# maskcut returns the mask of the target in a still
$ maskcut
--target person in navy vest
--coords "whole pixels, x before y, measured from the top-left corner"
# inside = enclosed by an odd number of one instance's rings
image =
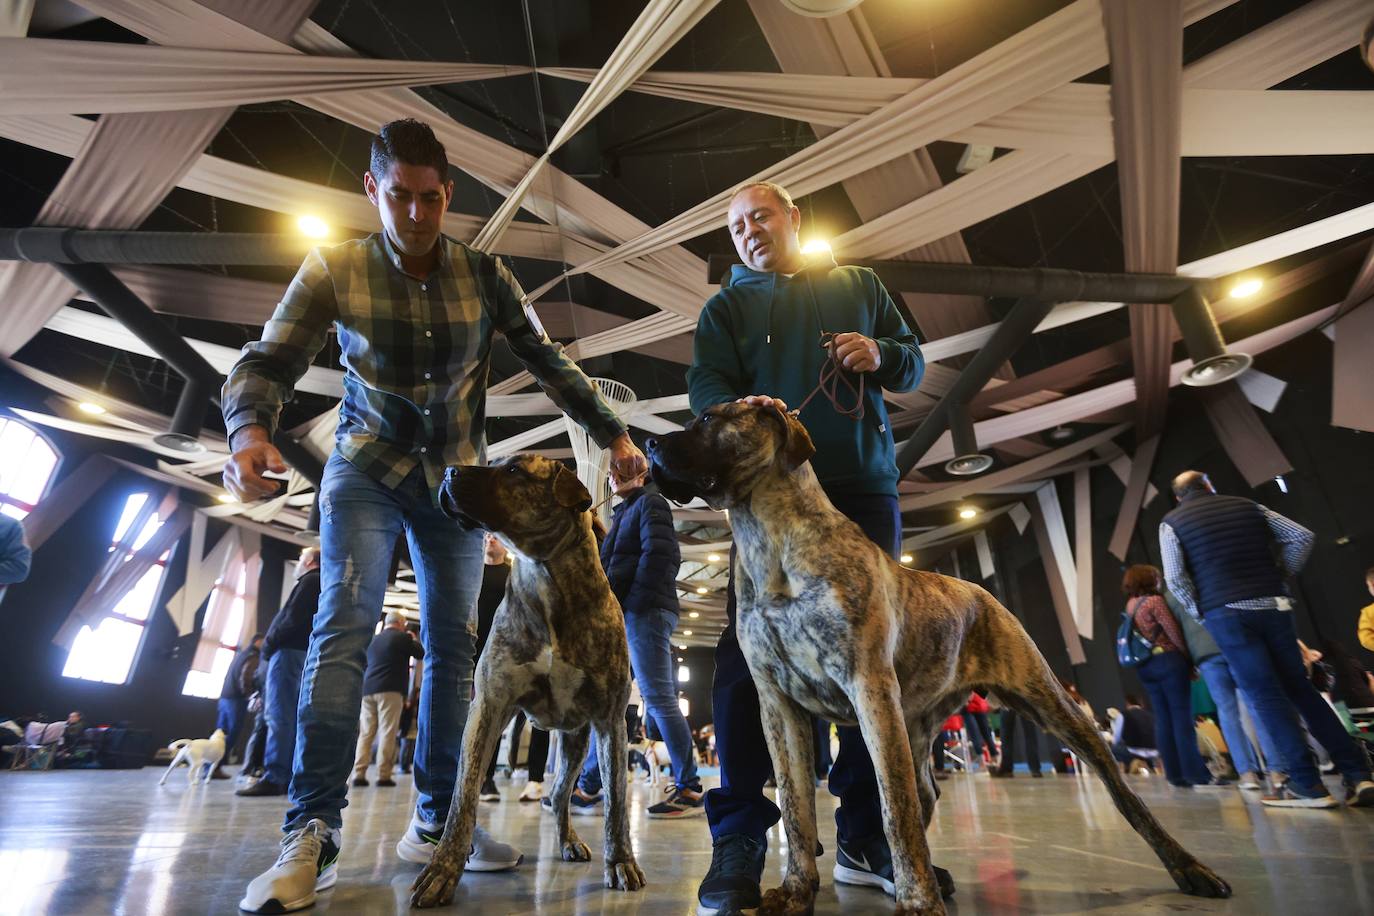
[[[1304,737],[1302,721],[1327,751],[1344,778],[1347,804],[1374,807],[1374,787],[1368,759],[1306,676],[1291,612],[1293,604],[1286,580],[1301,570],[1315,541],[1311,531],[1247,498],[1218,495],[1205,474],[1188,470],[1173,480],[1173,491],[1180,504],[1160,522],[1160,545],[1168,588],[1190,614],[1198,618],[1218,644],[1240,687],[1252,701],[1255,714],[1269,731],[1281,756],[1280,767],[1289,779],[1261,800],[1265,805],[1300,808],[1332,808],[1340,804],[1325,788]]]
[[[649,818],[681,818],[705,813],[703,795],[694,755],[690,729],[678,703],[671,636],[680,616],[676,582],[682,561],[670,505],[643,473],[627,479],[613,473],[610,484],[622,501],[614,508],[610,528],[600,547],[600,560],[624,613],[632,670],[647,709],[646,721],[652,717],[668,749],[674,779],[664,799],[648,808]],[[571,801],[574,813],[590,813],[601,808],[601,779],[594,742]]]

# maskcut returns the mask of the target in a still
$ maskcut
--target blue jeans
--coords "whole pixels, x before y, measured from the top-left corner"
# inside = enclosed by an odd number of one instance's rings
[[[285,787],[291,779],[296,744],[297,714],[302,673],[307,651],[298,649],[278,649],[267,662],[266,687],[264,710],[267,727],[267,736],[264,760],[265,780]]]
[[[1199,752],[1191,701],[1190,673],[1191,665],[1179,651],[1168,651],[1152,656],[1136,668],[1155,715],[1156,744],[1164,766],[1166,777],[1172,783],[1204,784],[1212,779]]]
[[[1261,768],[1243,727],[1239,705],[1243,700],[1224,655],[1215,654],[1198,663],[1199,671],[1216,705],[1219,723],[1234,765],[1238,773],[1259,773]],[[1257,722],[1257,730],[1262,727]]]
[[[678,622],[678,613],[670,610],[654,609],[627,613],[625,619],[632,671],[646,705],[646,716],[652,716],[668,749],[675,783],[678,788],[701,791],[690,730],[678,704],[671,635]],[[594,795],[602,789],[595,742],[590,742],[590,750],[578,783],[585,793]]]
[[[1300,717],[1327,752],[1348,784],[1370,779],[1369,759],[1346,731],[1339,718],[1308,680],[1300,654],[1291,612],[1278,610],[1240,610],[1225,607],[1205,612],[1202,623],[1220,647],[1238,685],[1251,703],[1257,726],[1267,730],[1281,759],[1277,763],[1299,793],[1307,795],[1322,794],[1326,792],[1305,738]]]
[[[321,526],[321,595],[304,668],[298,711],[297,743],[290,792],[291,806],[283,829],[301,828],[313,817],[339,828],[358,731],[366,653],[380,615],[391,561],[398,538],[405,533],[415,570],[421,608],[421,638],[425,653],[414,767],[419,819],[430,826],[444,824],[452,797],[472,687],[475,638],[475,605],[482,578],[483,532],[463,530],[433,505],[422,469],[418,466],[393,490],[355,468],[336,452],[326,465],[320,492]]]
[[[224,762],[228,762],[229,753],[233,751],[237,743],[247,712],[247,698],[219,698],[217,705],[217,721],[216,728],[225,731],[225,758]]]
[[[761,723],[758,694],[736,636],[732,549],[732,571],[727,601],[728,626],[717,645],[713,693],[713,713],[722,785],[707,792],[705,806],[713,839],[739,833],[765,843],[767,831],[780,819],[779,809],[762,792],[773,769]],[[842,801],[836,812],[839,839],[846,843],[860,843],[882,835],[884,827],[876,773],[858,727],[838,726],[839,752],[830,772],[829,790]],[[901,530],[900,516],[896,496],[867,494],[863,495],[830,495],[836,508],[859,525],[866,535],[894,558],[900,554]]]

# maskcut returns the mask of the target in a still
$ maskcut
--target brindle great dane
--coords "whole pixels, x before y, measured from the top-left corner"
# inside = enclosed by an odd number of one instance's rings
[[[899,566],[827,500],[807,459],[816,451],[802,423],[777,409],[736,403],[712,407],[681,431],[651,439],[647,449],[654,478],[665,495],[681,503],[699,495],[713,508],[729,510],[738,555],[735,568],[738,638],[758,688],[767,743],[776,769],[789,850],[784,881],[764,895],[762,913],[810,913],[818,885],[811,715],[860,727],[877,773],[886,833],[892,852],[897,913],[944,914],[925,836],[938,792],[930,772],[930,748],[940,724],[963,705],[971,690],[993,690],[1007,704],[1062,738],[1103,780],[1122,814],[1155,851],[1183,893],[1227,898],[1231,888],[1170,836],[1126,783],[1092,722],[1072,702],[1019,622],[985,590],[965,581]]]
[[[412,904],[423,907],[450,904],[469,851],[483,771],[495,751],[501,729],[519,706],[538,727],[561,731],[560,762],[551,795],[561,856],[566,861],[590,861],[590,851],[570,826],[569,800],[587,750],[590,729],[597,731],[599,764],[608,801],[604,837],[604,879],[607,887],[634,891],[646,883],[630,841],[626,803],[627,740],[625,715],[630,689],[630,669],[624,617],[599,562],[589,493],[573,473],[561,464],[536,455],[509,458],[489,467],[450,468],[441,490],[441,509],[468,527],[491,530],[517,557],[475,674],[475,698],[465,728],[457,786],[440,844],[413,886]]]

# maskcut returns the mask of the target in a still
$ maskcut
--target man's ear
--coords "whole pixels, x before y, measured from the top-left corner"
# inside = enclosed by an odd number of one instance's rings
[[[771,408],[771,409],[781,421],[783,430],[783,441],[777,453],[785,469],[790,472],[795,470],[812,457],[816,450],[807,430],[794,414]]]
[[[560,466],[555,477],[554,494],[556,502],[562,507],[575,509],[580,512],[590,509],[592,502],[592,497],[586,488],[573,472],[565,466]]]

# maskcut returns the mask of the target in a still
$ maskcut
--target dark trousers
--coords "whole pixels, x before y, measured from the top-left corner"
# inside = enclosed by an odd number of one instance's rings
[[[1152,705],[1155,717],[1156,746],[1159,750],[1167,779],[1172,783],[1202,784],[1212,779],[1199,753],[1191,702],[1190,663],[1177,651],[1167,651],[1152,656],[1137,667],[1137,673]]]
[[[1001,720],[1001,739],[1002,753],[999,772],[1009,773],[1013,770],[1015,761],[1016,733],[1019,723],[1022,742],[1025,748],[1025,758],[1031,772],[1040,772],[1041,766],[1039,731],[1033,722],[1008,708],[1003,708]]]
[[[545,730],[531,725],[531,733],[527,756],[528,778],[529,782],[543,782],[545,773],[550,742],[549,733]],[[514,716],[515,725],[508,755],[508,764],[513,772],[518,762],[518,750],[520,737],[526,722],[525,714],[521,711]],[[499,749],[494,750],[485,777],[488,781],[494,777]]]
[[[995,754],[995,746],[986,713],[976,713],[965,710],[963,714],[965,729],[975,760],[981,757],[986,746],[990,754]]]
[[[826,779],[833,763],[830,747],[830,722],[818,717],[813,720],[815,738],[813,750],[816,778],[822,780]]]
[[[713,687],[713,713],[722,785],[706,794],[706,810],[713,838],[739,833],[766,843],[766,833],[780,818],[779,808],[763,794],[764,784],[773,771],[761,723],[757,691],[737,639],[732,550],[731,577],[727,600],[728,625],[717,646]],[[842,802],[835,815],[841,842],[861,842],[882,834],[883,824],[876,774],[859,728],[839,726],[839,753],[830,771],[829,790]],[[836,508],[859,525],[866,535],[892,556],[899,556],[901,535],[900,514],[895,496],[868,494],[830,497]]]

